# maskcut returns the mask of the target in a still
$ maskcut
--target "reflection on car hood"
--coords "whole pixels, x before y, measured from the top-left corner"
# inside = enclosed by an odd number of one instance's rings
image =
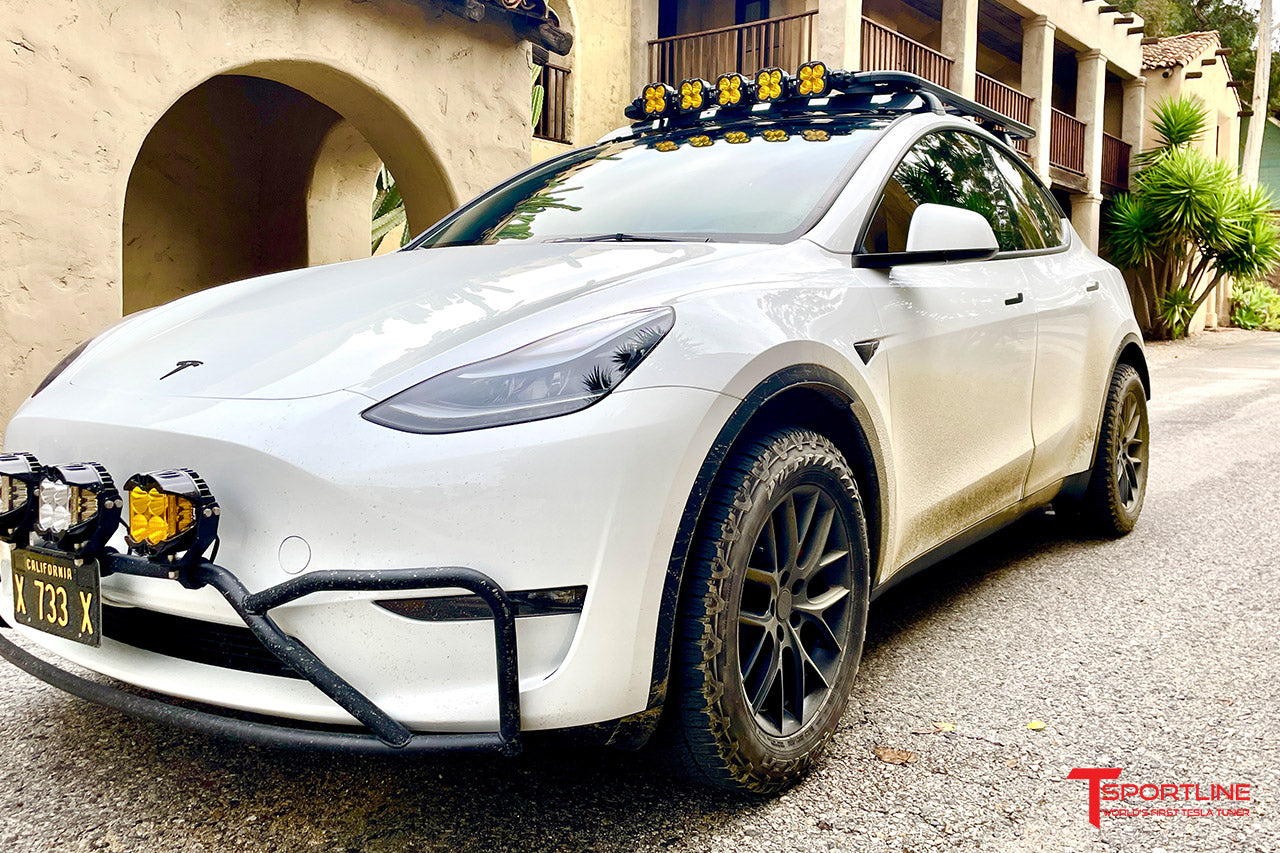
[[[95,342],[66,374],[71,385],[132,393],[195,397],[281,399],[311,396],[347,388],[367,390],[468,342],[550,308],[644,280],[643,290],[613,291],[612,297],[635,292],[636,299],[610,298],[609,307],[621,311],[658,304],[690,288],[691,275],[670,276],[670,271],[778,247],[743,244],[633,243],[621,244],[539,244],[441,248],[403,252],[371,259],[281,273],[206,290],[128,320]],[[563,324],[542,328],[538,337],[562,329]],[[199,362],[166,377],[181,362]],[[516,339],[510,348],[529,342]]]

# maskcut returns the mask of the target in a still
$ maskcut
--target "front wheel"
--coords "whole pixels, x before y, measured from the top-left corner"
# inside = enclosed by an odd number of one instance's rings
[[[869,599],[869,556],[865,517],[853,473],[838,449],[826,438],[809,430],[787,429],[753,440],[727,460],[711,491],[689,569],[674,660],[675,694],[671,709],[674,748],[688,773],[697,780],[735,791],[765,793],[781,790],[799,780],[831,737],[844,710],[862,652]]]
[[[1135,525],[1143,507],[1148,474],[1149,448],[1149,426],[1145,390],[1138,372],[1129,364],[1119,364],[1110,384],[1090,482],[1079,507],[1082,518],[1090,530],[1099,535],[1113,538],[1127,535]]]

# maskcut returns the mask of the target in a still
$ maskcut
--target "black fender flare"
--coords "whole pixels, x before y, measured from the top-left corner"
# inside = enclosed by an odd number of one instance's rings
[[[627,745],[636,740],[643,742],[657,722],[656,710],[661,709],[666,699],[682,583],[687,563],[707,497],[723,463],[754,417],[768,402],[784,392],[799,388],[815,390],[843,408],[852,420],[875,468],[873,474],[881,487],[877,489],[877,511],[883,527],[888,517],[885,462],[879,435],[869,411],[848,382],[833,370],[816,364],[800,364],[780,370],[757,384],[735,409],[721,429],[703,463],[685,505],[666,571],[656,629],[651,685],[646,711],[620,721],[611,742],[617,745]],[[885,535],[873,544],[873,557],[877,567],[882,566]],[[640,723],[634,731],[620,737],[629,723]]]

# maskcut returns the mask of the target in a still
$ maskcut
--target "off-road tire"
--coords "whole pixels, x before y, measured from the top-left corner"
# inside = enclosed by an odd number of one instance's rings
[[[1147,481],[1149,432],[1145,390],[1139,373],[1131,366],[1123,363],[1118,365],[1109,384],[1107,398],[1089,484],[1084,494],[1074,507],[1086,532],[1106,538],[1117,538],[1128,534],[1134,528],[1143,507]],[[1134,452],[1141,462],[1137,471],[1138,483],[1130,499],[1126,500],[1120,479],[1124,475],[1121,449]],[[1139,419],[1136,450],[1126,438],[1126,411],[1134,411]]]
[[[739,793],[765,794],[780,791],[800,780],[828,742],[843,714],[862,652],[869,596],[869,557],[866,522],[853,471],[833,442],[813,431],[787,428],[747,442],[725,461],[709,494],[687,569],[673,657],[673,696],[667,711],[668,744],[690,779]],[[843,656],[828,657],[832,673],[825,697],[814,698],[817,710],[789,737],[765,730],[748,700],[739,667],[738,628],[748,561],[775,507],[797,488],[811,490],[816,485],[836,509],[834,524],[844,524],[847,536],[849,589],[847,618],[841,610]],[[782,593],[780,585],[771,600],[774,618],[780,618]],[[784,660],[780,633],[777,659]],[[785,612],[791,614],[789,593]]]

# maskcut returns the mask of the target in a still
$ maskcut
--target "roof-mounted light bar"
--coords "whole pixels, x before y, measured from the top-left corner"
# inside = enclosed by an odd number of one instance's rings
[[[722,110],[755,108],[781,111],[819,109],[827,113],[912,112],[922,109],[969,118],[991,131],[1013,138],[1032,138],[1035,129],[917,75],[893,71],[850,72],[831,68],[819,60],[802,63],[795,76],[775,67],[766,68],[749,77],[734,71],[718,76],[714,85],[696,78],[682,81],[680,92],[664,83],[651,83],[626,109],[624,114],[640,123],[661,119],[669,123],[691,123],[715,116]],[[716,112],[703,112],[712,107]]]

